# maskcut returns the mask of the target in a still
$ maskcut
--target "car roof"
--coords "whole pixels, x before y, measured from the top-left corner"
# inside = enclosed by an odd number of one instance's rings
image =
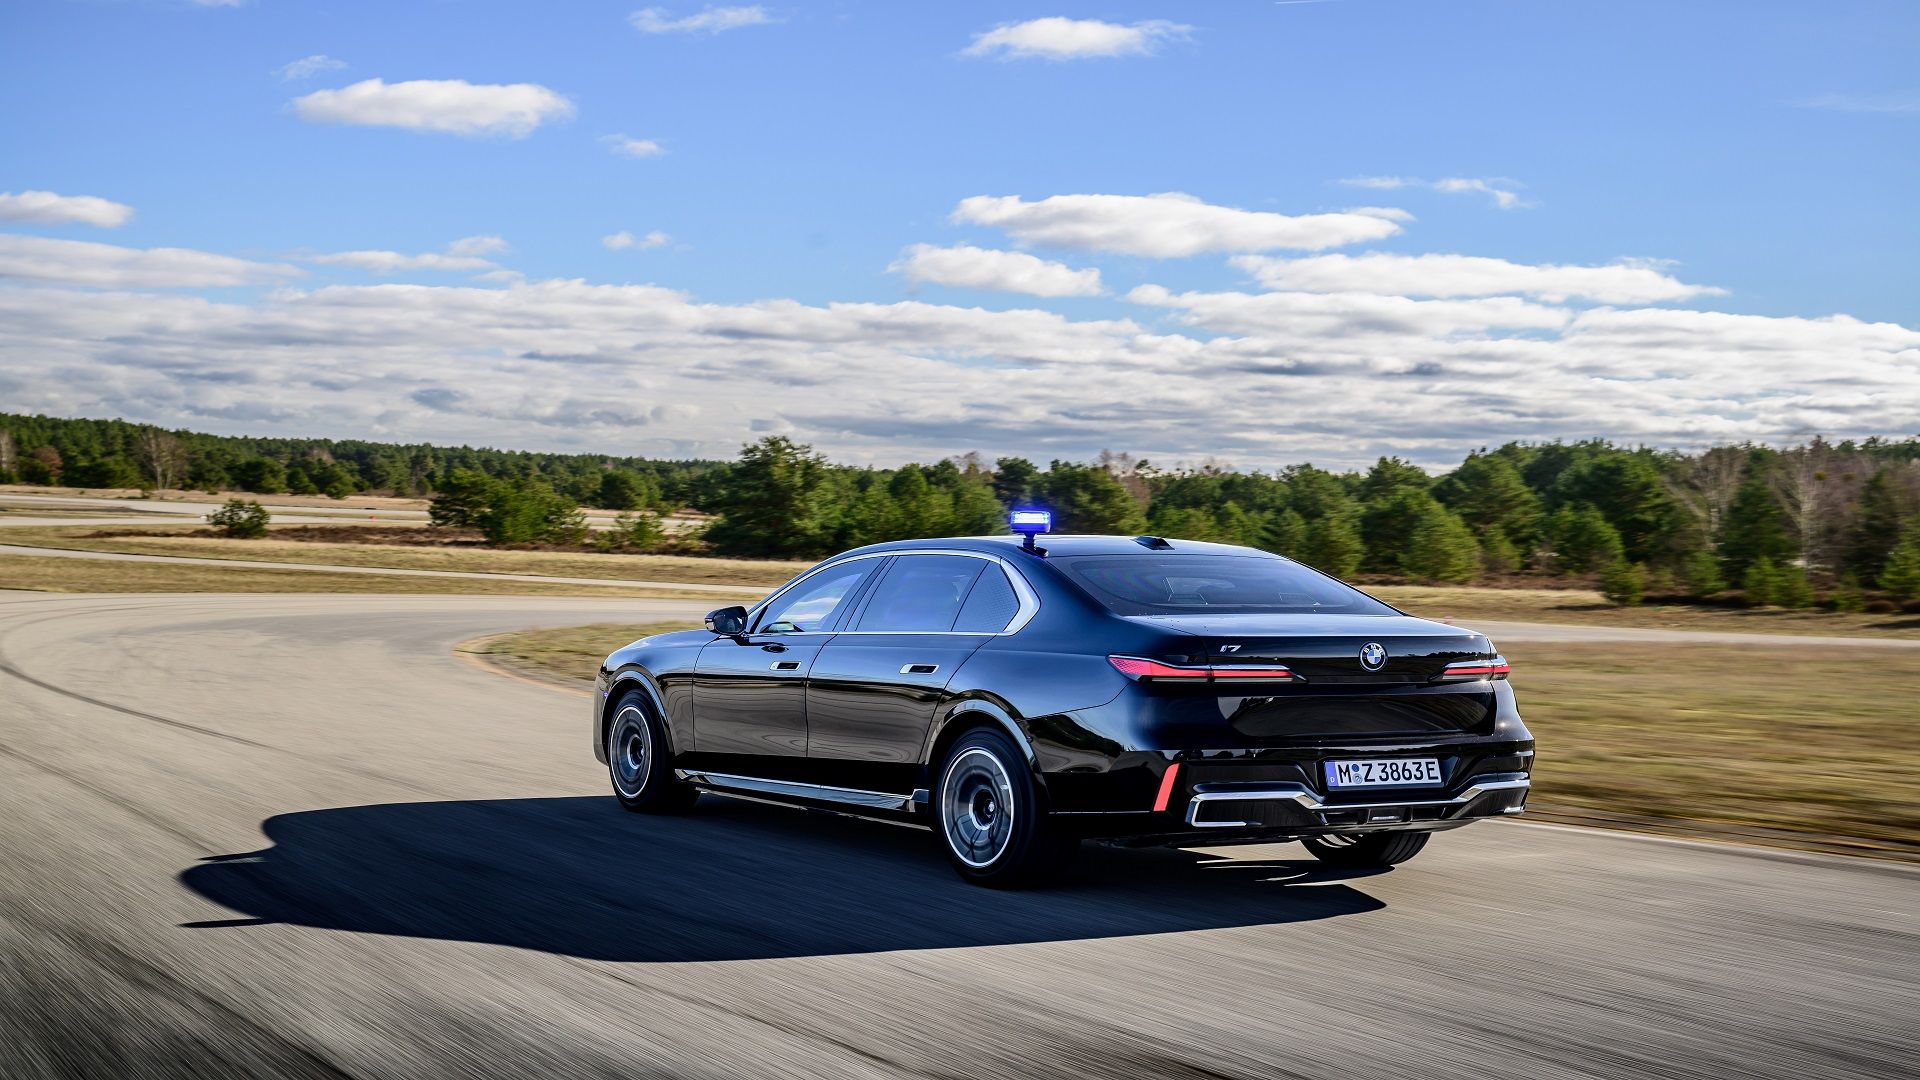
[[[1276,555],[1248,547],[1164,537],[1165,547],[1147,545],[1139,538],[1128,536],[1097,535],[1043,534],[1035,538],[1035,543],[1050,556],[1169,554],[1232,555],[1277,559]],[[906,553],[936,549],[986,552],[1000,554],[1020,548],[1024,540],[1015,534],[971,537],[932,538],[897,541],[866,546],[842,554],[889,552]]]

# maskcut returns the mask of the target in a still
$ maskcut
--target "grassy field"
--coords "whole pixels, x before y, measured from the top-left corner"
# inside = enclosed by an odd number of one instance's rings
[[[321,543],[275,539],[241,540],[195,535],[179,527],[98,530],[86,527],[49,526],[0,529],[0,543],[67,549],[256,561],[673,582],[677,583],[773,586],[784,582],[811,563],[655,555],[604,554],[589,552],[498,550],[466,546],[430,546],[369,543]],[[102,531],[117,534],[101,538],[88,535]]]
[[[1508,648],[1521,709],[1540,743],[1533,817],[1920,860],[1920,726],[1913,722],[1911,703],[1920,697],[1920,664],[1910,651],[1755,649],[1706,645],[1536,644]],[[473,650],[506,667],[546,679],[587,684],[605,654],[643,635],[687,628],[685,623],[643,625],[598,624],[524,632],[475,642]]]
[[[304,571],[147,563],[0,554],[0,589],[29,590],[66,593],[159,592],[440,594],[629,597],[717,602],[714,593],[661,588],[550,584],[480,579],[322,573]]]
[[[78,525],[0,528],[0,543],[72,549],[244,560],[711,584],[775,587],[809,564],[804,562],[661,555],[602,554],[589,552],[495,550],[472,546],[425,546],[417,544],[334,543],[284,539],[232,540],[198,534],[180,526],[100,530]],[[1755,610],[1668,605],[1621,608],[1606,604],[1597,592],[1578,589],[1514,589],[1372,585],[1371,593],[1418,616],[1470,624],[1476,620],[1519,621],[1760,633],[1859,635],[1920,638],[1920,616],[1847,614],[1824,611]]]

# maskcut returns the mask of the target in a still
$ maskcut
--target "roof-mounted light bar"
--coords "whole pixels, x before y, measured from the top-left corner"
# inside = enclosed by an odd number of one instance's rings
[[[1037,554],[1044,554],[1043,550],[1035,547],[1034,539],[1036,535],[1051,531],[1051,513],[1047,509],[1011,509],[1008,519],[1009,526],[1012,531],[1024,537],[1022,550]]]

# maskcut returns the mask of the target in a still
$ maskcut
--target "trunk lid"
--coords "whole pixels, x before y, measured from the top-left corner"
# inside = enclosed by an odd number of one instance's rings
[[[1493,657],[1490,640],[1474,631],[1409,616],[1310,615],[1207,615],[1129,616],[1131,621],[1186,635],[1167,642],[1176,655],[1184,649],[1187,663],[1219,665],[1285,665],[1310,686],[1369,685],[1416,685],[1429,683],[1448,663]]]

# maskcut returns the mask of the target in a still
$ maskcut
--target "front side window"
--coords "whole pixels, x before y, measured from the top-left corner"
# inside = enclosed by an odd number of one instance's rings
[[[763,614],[759,626],[762,633],[807,632],[821,630],[879,560],[865,559],[821,571],[777,598]]]
[[[946,555],[906,555],[896,557],[883,578],[877,583],[855,629],[870,632],[942,632],[951,630],[974,581],[989,564],[980,559]]]
[[[1393,615],[1391,608],[1330,577],[1289,560],[1243,556],[1176,554],[1057,557],[1048,561],[1063,568],[1074,581],[1110,609],[1121,615],[1224,613]]]

